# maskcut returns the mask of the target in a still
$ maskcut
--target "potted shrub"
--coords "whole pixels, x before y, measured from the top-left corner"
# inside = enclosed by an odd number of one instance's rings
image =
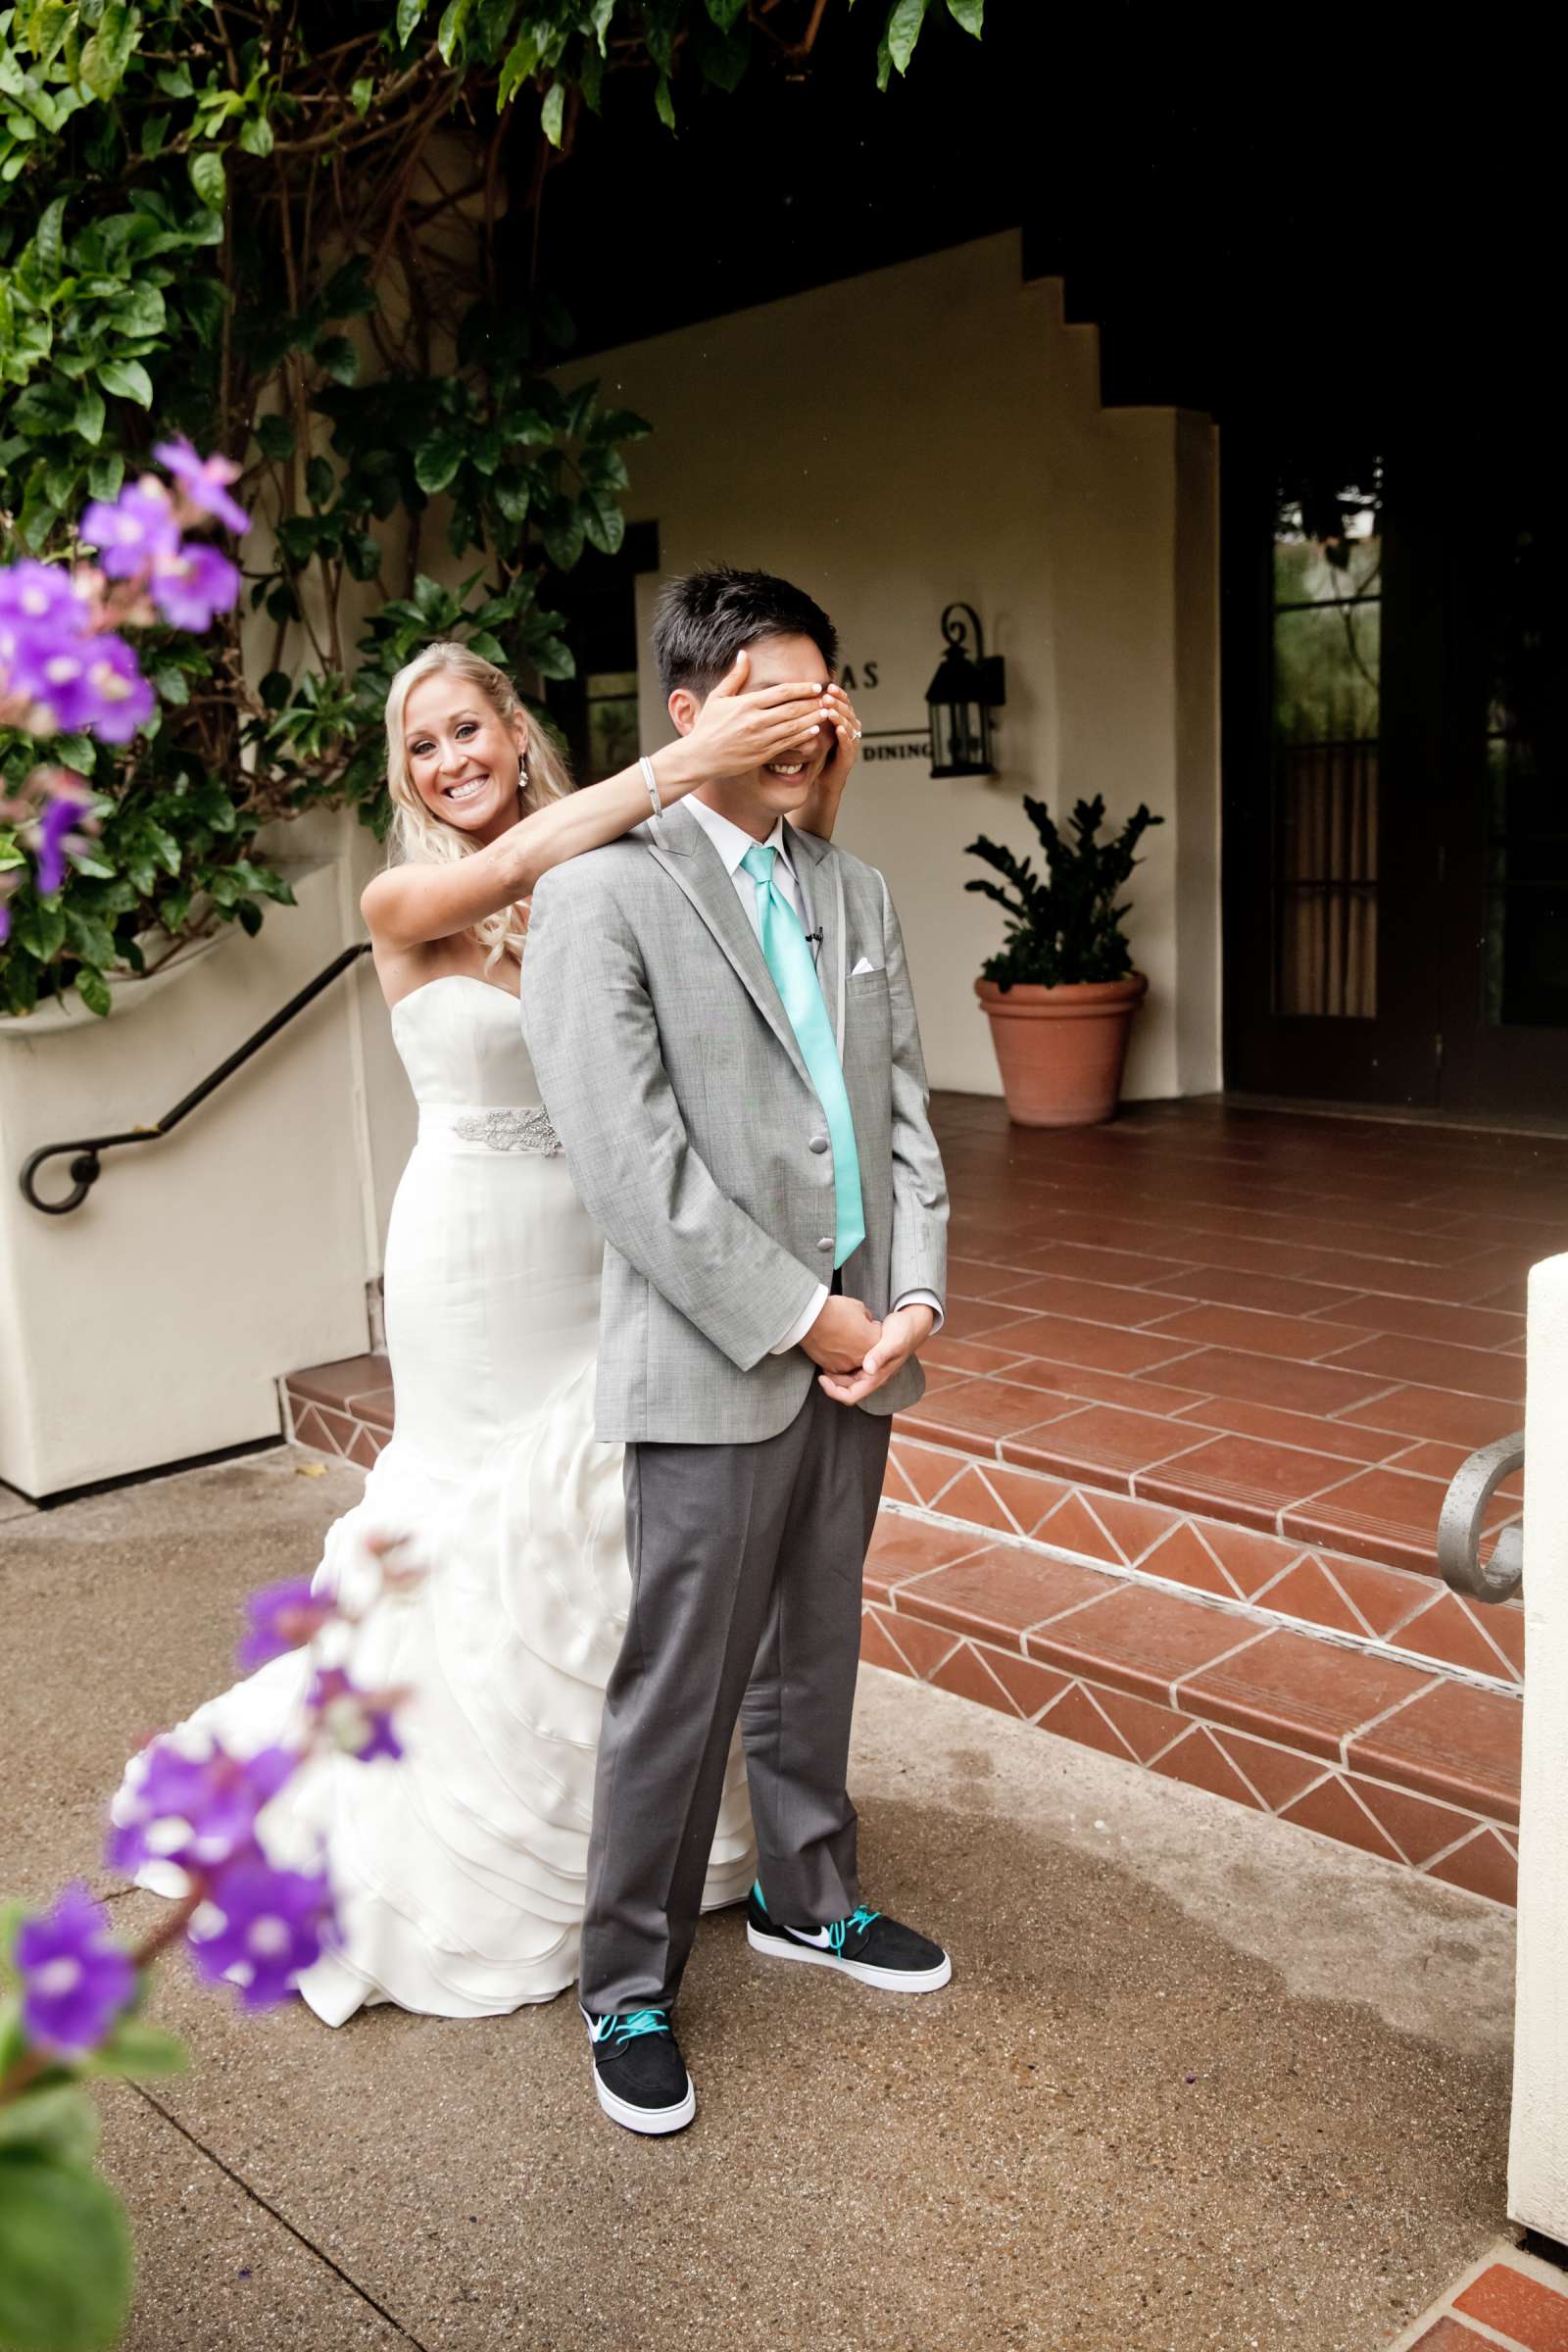
[[[1045,851],[1047,877],[1037,875],[1031,859],[980,836],[967,850],[1004,876],[1010,890],[985,878],[964,885],[995,900],[1008,915],[1004,948],[986,961],[975,988],[989,1018],[1009,1115],[1020,1126],[1078,1126],[1103,1122],[1115,1112],[1132,1019],[1148,989],[1147,977],[1135,971],[1122,924],[1131,907],[1117,898],[1137,862],[1136,848],[1148,828],[1164,820],[1142,804],[1112,841],[1098,838],[1105,811],[1102,796],[1073,808],[1070,839],[1063,838],[1044,803],[1025,796],[1024,804]]]

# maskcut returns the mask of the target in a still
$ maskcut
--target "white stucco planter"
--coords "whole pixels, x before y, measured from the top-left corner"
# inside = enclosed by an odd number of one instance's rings
[[[23,1200],[17,1175],[30,1153],[51,1143],[148,1127],[179,1101],[359,935],[356,900],[340,857],[323,857],[292,872],[299,905],[271,909],[258,939],[224,932],[143,982],[123,984],[114,1016],[32,1017],[8,1024],[0,1058],[0,1479],[34,1498],[266,1439],[279,1433],[277,1381],[286,1371],[359,1352],[367,1345],[366,1291],[375,1255],[375,1217],[367,1207],[366,1090],[356,975],[336,983],[169,1137],[105,1154],[101,1179],[73,1213],[45,1215]]]
[[[108,1017],[90,1013],[73,989],[68,997],[45,1000],[29,1014],[0,1014],[0,1042],[21,1037],[31,1038],[73,1030],[95,1028],[102,1017],[117,1018],[144,1006],[192,970],[234,935],[226,926],[180,943],[146,972],[138,973],[127,968],[107,976],[112,1004]]]

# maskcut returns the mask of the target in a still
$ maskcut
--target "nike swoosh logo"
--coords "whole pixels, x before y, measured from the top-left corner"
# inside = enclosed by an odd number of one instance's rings
[[[817,1948],[829,1948],[831,1944],[831,1933],[826,1927],[808,1931],[792,1928],[787,1931],[792,1939],[812,1945]]]

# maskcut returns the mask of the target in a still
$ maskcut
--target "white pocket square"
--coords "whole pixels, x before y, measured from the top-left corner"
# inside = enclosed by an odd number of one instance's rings
[[[850,977],[857,977],[869,973],[882,967],[874,965],[868,957],[862,956],[851,969]]]

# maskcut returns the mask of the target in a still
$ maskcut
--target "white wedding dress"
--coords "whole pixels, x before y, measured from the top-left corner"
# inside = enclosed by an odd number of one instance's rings
[[[396,1193],[385,1262],[386,1324],[396,1399],[395,1435],[368,1476],[363,1500],[330,1530],[316,1582],[354,1604],[377,1583],[366,1536],[407,1537],[409,1556],[428,1572],[410,1599],[380,1603],[355,1638],[355,1681],[411,1690],[397,1719],[406,1756],[368,1764],[332,1754],[298,1773],[261,1819],[264,1841],[279,1863],[308,1859],[323,1843],[345,1940],[301,1980],[303,1997],[330,2025],[377,1999],[443,2016],[491,2015],[555,1996],[576,1977],[600,1715],[630,1601],[619,1447],[594,1440],[593,1398],[602,1251],[543,1110],[514,998],[477,978],[452,975],[422,985],[393,1009],[394,1036],[420,1109],[418,1139]],[[184,1746],[213,1736],[240,1754],[279,1739],[298,1717],[308,1673],[304,1654],[291,1652],[203,1707],[173,1737]],[[744,1772],[736,1746],[712,1854],[704,1907],[742,1900],[756,1870]],[[142,1883],[177,1893],[180,1874],[153,1864]]]

